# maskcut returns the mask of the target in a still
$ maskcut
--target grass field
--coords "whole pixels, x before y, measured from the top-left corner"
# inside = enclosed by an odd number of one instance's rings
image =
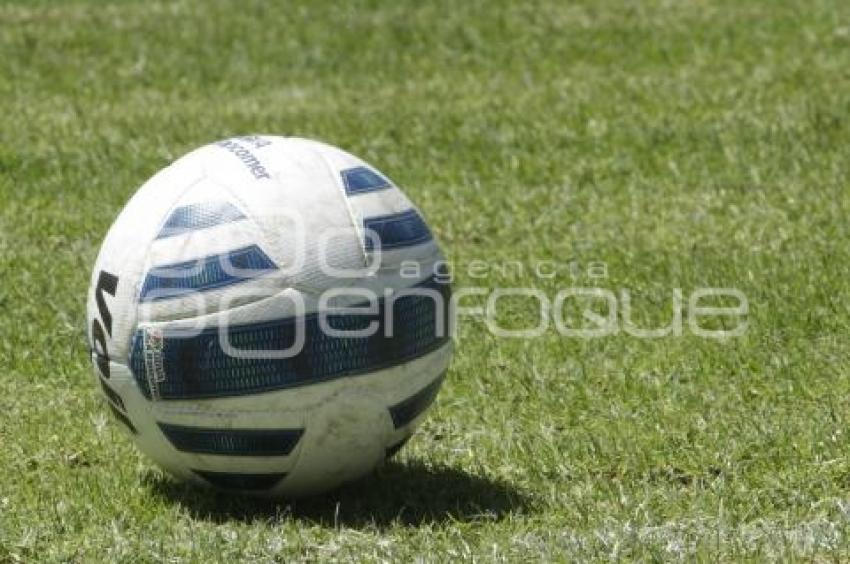
[[[850,291],[850,178],[850,3],[801,1],[378,2],[287,4],[256,2],[0,2],[0,367],[0,561],[276,560],[625,559],[850,558]],[[457,286],[536,287],[552,298],[562,287],[590,285],[633,292],[636,319],[648,327],[669,321],[672,290],[713,286],[738,288],[750,302],[746,334],[722,340],[692,336],[640,339],[624,334],[589,340],[563,337],[552,329],[536,339],[498,339],[476,319],[464,320],[452,369],[432,415],[400,456],[371,479],[320,498],[291,504],[245,501],[177,485],[140,455],[110,417],[91,374],[85,340],[85,298],[92,265],[103,235],[126,200],[144,180],[182,153],[212,140],[253,131],[320,138],[370,160],[399,183],[422,209],[457,271]],[[607,265],[605,279],[496,270],[475,279],[465,266],[476,260],[535,262]],[[534,323],[536,304],[518,299],[502,302],[502,321],[515,327]]]

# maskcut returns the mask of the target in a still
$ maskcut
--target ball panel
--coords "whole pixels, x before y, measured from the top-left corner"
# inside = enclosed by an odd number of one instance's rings
[[[313,288],[317,293],[334,286],[338,282],[327,275],[326,265],[353,271],[364,267],[366,259],[361,240],[361,229],[353,220],[349,205],[336,170],[329,168],[324,153],[315,146],[296,139],[262,136],[267,145],[257,151],[267,165],[279,187],[275,190],[246,190],[239,185],[231,186],[231,191],[262,231],[263,248],[285,271],[284,278],[294,286]]]
[[[194,158],[186,157],[160,172],[143,185],[130,200],[110,229],[102,246],[94,267],[87,309],[90,346],[96,350],[105,344],[106,351],[100,351],[101,356],[109,358],[127,358],[129,338],[135,328],[138,286],[145,270],[147,250],[159,228],[159,218],[164,216],[183,191],[187,190],[201,178],[200,168]],[[103,292],[99,282],[105,273],[116,278],[114,293]],[[98,342],[92,328],[99,323],[104,331],[105,342]]]
[[[325,490],[356,479],[372,471],[384,458],[386,444],[390,435],[389,417],[382,397],[363,387],[346,385],[321,406],[309,412],[303,443],[295,467],[279,484],[274,493],[279,495],[302,496]]]

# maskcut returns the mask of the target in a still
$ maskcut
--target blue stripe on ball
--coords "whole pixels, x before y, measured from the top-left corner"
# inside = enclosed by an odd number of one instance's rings
[[[245,218],[241,211],[232,204],[225,201],[210,201],[180,206],[173,210],[156,239],[161,239],[180,235],[197,230],[237,221]]]
[[[161,423],[157,425],[169,441],[179,451],[203,454],[234,456],[285,456],[290,454],[297,444],[303,434],[303,429],[222,429],[198,427]]]
[[[406,399],[388,408],[395,428],[397,429],[408,424],[427,409],[435,399],[444,378],[445,372],[418,392]]]
[[[277,265],[255,244],[246,247],[219,254],[173,264],[154,267],[146,275],[140,295],[140,301],[154,301],[178,297],[195,292],[212,290],[232,285],[277,271]]]
[[[166,328],[156,340],[155,350],[146,350],[145,328],[136,330],[131,348],[130,365],[137,383],[146,397],[164,400],[180,400],[237,396],[306,385],[392,367],[418,358],[443,346],[449,340],[447,331],[450,285],[435,277],[413,287],[437,295],[405,295],[392,299],[393,335],[386,335],[387,300],[379,299],[377,315],[328,315],[329,324],[338,331],[362,329],[375,320],[379,329],[370,337],[330,336],[321,329],[317,313],[303,317],[304,344],[299,353],[289,358],[241,358],[227,354],[220,344],[219,327],[207,328],[195,334],[185,335],[178,330]],[[227,327],[228,339],[234,348],[255,351],[281,351],[289,349],[295,343],[296,333],[295,317]],[[156,372],[148,375],[148,368]]]
[[[432,234],[423,219],[416,210],[412,209],[400,213],[364,218],[364,229],[374,232],[382,250],[388,250],[402,248],[416,245],[432,240]],[[366,235],[364,240],[366,251],[374,250],[375,242],[374,237]]]
[[[369,168],[364,166],[360,166],[340,171],[347,195],[355,195],[389,188],[392,186],[387,179]]]

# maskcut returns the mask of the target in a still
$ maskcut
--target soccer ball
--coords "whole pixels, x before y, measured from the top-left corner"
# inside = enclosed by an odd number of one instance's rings
[[[88,329],[94,372],[113,414],[142,451],[177,478],[222,489],[268,496],[298,496],[320,492],[369,473],[405,443],[436,396],[449,364],[453,345],[448,334],[449,277],[442,255],[419,211],[389,179],[364,161],[329,145],[306,139],[247,135],[209,144],[184,156],[143,184],[109,230],[94,268],[88,300]]]

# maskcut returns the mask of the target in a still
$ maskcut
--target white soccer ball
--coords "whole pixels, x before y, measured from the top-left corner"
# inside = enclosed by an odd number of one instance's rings
[[[450,361],[452,346],[448,333],[449,282],[442,255],[420,213],[394,184],[370,165],[339,149],[307,139],[247,135],[200,147],[159,172],[138,190],[110,229],[94,267],[88,301],[89,338],[96,375],[111,410],[141,450],[176,477],[218,488],[269,496],[298,496],[319,492],[367,474],[406,442],[436,395]]]

